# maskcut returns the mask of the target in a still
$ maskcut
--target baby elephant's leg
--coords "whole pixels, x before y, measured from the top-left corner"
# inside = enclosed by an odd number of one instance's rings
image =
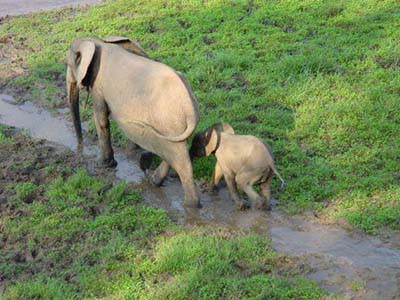
[[[218,184],[223,176],[223,174],[222,170],[217,162],[215,166],[215,167],[210,184],[209,188],[211,192],[212,191],[217,190],[217,188]]]
[[[237,177],[237,181],[240,187],[247,195],[251,200],[255,209],[265,209],[269,210],[270,208],[265,198],[261,197],[254,189],[253,186],[254,182],[259,178],[256,178],[253,173],[247,172],[249,173],[242,173],[238,176]]]
[[[148,169],[150,169],[152,162],[155,156],[153,153],[149,152],[145,152],[141,154],[139,164],[141,170],[145,173],[146,173]]]
[[[230,176],[224,175],[225,180],[231,197],[234,202],[235,202],[239,210],[242,210],[248,208],[248,203],[244,200],[239,197],[236,185],[236,183],[233,176]]]
[[[265,180],[267,181],[262,182],[260,186],[261,188],[261,194],[265,197],[268,202],[271,200],[271,188],[272,176],[270,176]]]
[[[269,176],[266,180],[266,181],[261,183],[260,187],[261,189],[261,193],[264,198],[264,206],[267,210],[271,210],[271,187],[272,177],[274,176]]]

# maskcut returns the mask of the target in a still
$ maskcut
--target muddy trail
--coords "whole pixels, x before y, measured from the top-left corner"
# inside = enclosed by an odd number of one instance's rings
[[[102,0],[12,0],[14,1],[6,0],[0,0],[0,18],[8,15],[12,16],[29,13],[34,11],[47,10],[69,6],[74,5],[93,4],[102,2]]]
[[[226,188],[221,188],[219,194],[200,193],[203,206],[195,222],[201,223],[223,225],[240,230],[253,231],[271,237],[274,248],[278,251],[288,253],[311,266],[308,276],[318,282],[323,288],[337,293],[345,299],[382,300],[400,299],[400,249],[388,241],[356,232],[350,232],[338,226],[323,224],[315,217],[307,216],[288,217],[280,213],[274,208],[272,212],[244,211],[237,211],[228,196]],[[64,109],[52,114],[39,108],[31,103],[17,105],[11,96],[0,94],[0,123],[18,128],[27,130],[33,138],[40,138],[58,144],[60,149],[64,147],[75,150],[76,142],[71,123],[66,118],[68,111]],[[161,188],[154,187],[148,183],[138,165],[138,153],[128,154],[122,149],[115,149],[118,166],[114,171],[116,177],[133,183],[140,190],[147,204],[165,209],[176,222],[181,223],[194,220],[185,219],[185,213],[182,206],[183,192],[178,178],[171,174]],[[86,140],[84,155],[93,162],[98,154],[97,146]]]

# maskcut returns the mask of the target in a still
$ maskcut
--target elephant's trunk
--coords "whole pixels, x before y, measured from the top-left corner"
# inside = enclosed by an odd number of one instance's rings
[[[79,107],[79,90],[75,82],[67,80],[67,89],[68,93],[69,105],[73,121],[78,143],[78,147],[82,146],[83,137],[82,139],[82,130],[80,118]]]

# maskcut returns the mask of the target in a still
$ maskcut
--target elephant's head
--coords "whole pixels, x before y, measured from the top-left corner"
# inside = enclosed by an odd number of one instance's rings
[[[227,123],[222,122],[214,124],[205,130],[195,135],[193,139],[192,144],[190,150],[190,158],[208,156],[214,153],[218,149],[220,141],[220,133],[222,132],[230,134],[234,134],[234,131],[231,125]]]
[[[94,42],[90,40],[78,39],[73,42],[67,55],[67,73],[66,77],[68,100],[78,141],[78,145],[82,145],[82,132],[79,114],[79,92],[84,86],[89,87],[88,77],[89,68],[95,53],[96,46]]]
[[[137,55],[148,57],[146,53],[139,44],[127,38],[111,36],[103,39],[91,38],[74,40],[67,54],[67,73],[66,77],[68,100],[78,141],[78,145],[82,146],[82,132],[79,111],[79,92],[82,88],[86,88],[88,91],[96,75],[98,63],[94,63],[94,59],[97,51],[100,51],[103,46],[110,43],[119,45],[126,50]]]

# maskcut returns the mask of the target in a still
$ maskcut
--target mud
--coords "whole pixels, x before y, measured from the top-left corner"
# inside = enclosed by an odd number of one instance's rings
[[[237,211],[228,196],[226,188],[221,188],[217,194],[201,193],[203,207],[197,216],[188,218],[182,205],[183,193],[179,180],[171,175],[161,188],[154,187],[147,182],[138,166],[137,154],[134,159],[129,159],[123,149],[115,149],[118,166],[115,171],[107,170],[108,176],[114,172],[116,177],[131,182],[141,190],[147,204],[166,209],[174,220],[179,223],[191,222],[224,225],[238,230],[253,231],[271,237],[273,246],[277,251],[288,253],[312,267],[307,276],[317,281],[326,289],[342,295],[344,299],[377,300],[375,299],[387,300],[400,299],[400,250],[391,242],[357,232],[347,231],[338,226],[322,224],[314,217],[307,216],[289,217],[280,213],[274,208],[272,212],[268,213],[256,211]],[[59,110],[56,116],[44,111],[29,103],[19,106],[14,105],[13,99],[8,96],[0,95],[0,123],[9,125],[29,131],[33,137],[45,139],[75,150],[76,142],[71,125],[66,119],[67,109]],[[94,161],[98,151],[96,146],[86,141],[84,153],[88,161]]]
[[[40,109],[30,102],[26,102],[19,106],[12,104],[16,102],[12,96],[0,94],[0,122],[7,125],[27,130],[32,137],[43,139],[62,145],[72,150],[76,150],[76,138],[65,120],[62,116],[68,112],[64,109],[59,109],[59,116],[53,116],[47,111]],[[145,177],[143,173],[137,165],[130,164],[127,158],[120,149],[116,149],[115,153],[115,157],[118,162],[118,166],[116,170],[116,174],[118,178],[131,182],[138,182]],[[98,148],[94,145],[86,143],[84,149],[84,154],[90,157],[94,157],[98,155]]]
[[[102,0],[29,0],[0,0],[0,18],[8,15],[12,16],[29,13],[34,11],[47,10],[64,7],[72,5],[91,4],[103,2]]]
[[[14,130],[10,127],[2,131],[7,138],[12,138],[13,143],[2,143],[0,149],[0,210],[4,218],[7,214],[7,212],[12,214],[14,209],[13,204],[14,201],[13,196],[14,193],[10,187],[17,183],[26,182],[31,182],[41,187],[37,191],[22,201],[30,204],[34,199],[41,202],[42,194],[46,191],[40,190],[58,176],[66,175],[66,172],[72,172],[76,169],[83,166],[85,162],[83,158],[77,158],[75,154],[71,151],[65,151],[66,149],[45,140],[33,140],[22,131]],[[105,172],[99,169],[98,172]],[[104,173],[99,175],[104,177]],[[1,248],[3,240],[0,243]]]

